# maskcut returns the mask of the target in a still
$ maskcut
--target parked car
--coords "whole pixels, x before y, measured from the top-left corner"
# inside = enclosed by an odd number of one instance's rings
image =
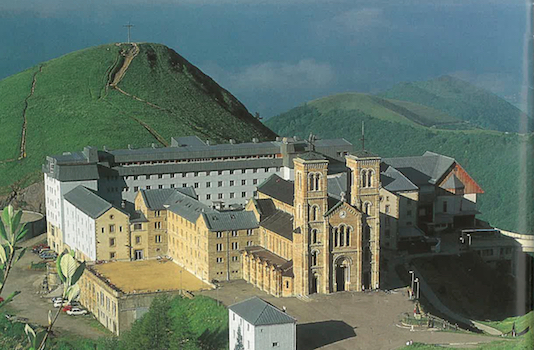
[[[59,300],[60,300],[60,301],[64,299],[61,297],[52,297],[51,300],[52,303],[54,303]]]
[[[80,308],[81,306],[81,304],[79,302],[73,301],[69,304],[65,305],[62,309],[63,313],[64,312],[68,311],[74,308]]]
[[[42,250],[49,249],[51,248],[46,244],[44,243],[40,244],[39,244],[32,247],[32,252],[36,254],[39,254]]]
[[[70,310],[66,311],[67,314],[72,316],[83,315],[87,314],[87,310],[78,307],[74,307]]]
[[[64,299],[64,300],[60,298],[61,299],[58,299],[53,302],[53,306],[56,308],[58,308],[62,306],[62,305],[66,305],[68,302],[68,300]]]
[[[39,254],[39,257],[42,259],[46,259],[44,260],[51,259],[55,259],[57,258],[57,254],[54,252],[47,252]]]

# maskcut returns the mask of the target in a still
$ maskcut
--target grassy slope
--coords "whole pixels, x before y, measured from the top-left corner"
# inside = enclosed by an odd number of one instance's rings
[[[366,140],[366,148],[384,157],[420,155],[428,150],[453,157],[464,167],[485,190],[485,194],[480,196],[480,208],[485,218],[495,225],[512,230],[522,229],[526,231],[525,227],[533,227],[532,207],[519,206],[518,196],[526,191],[528,198],[534,198],[531,185],[526,190],[521,182],[519,148],[527,146],[529,151],[526,158],[532,161],[532,140],[515,134],[505,134],[493,131],[476,130],[460,131],[438,130],[417,125],[410,125],[403,120],[395,121],[359,110],[356,102],[352,108],[319,108],[320,99],[307,105],[296,108],[268,120],[265,124],[281,135],[297,135],[305,138],[311,131],[324,138],[342,137],[352,142],[357,148],[360,143],[361,122],[365,120]],[[523,219],[530,215],[530,226]],[[529,205],[534,201],[530,200]]]
[[[444,76],[439,78],[422,82],[402,83],[379,95],[381,97],[413,102],[434,108],[448,114],[484,128],[495,130],[517,132],[520,128],[520,121],[525,115],[517,108],[506,101],[487,91],[476,87],[464,81],[448,76]]]
[[[112,148],[125,148],[129,143],[140,148],[156,141],[152,135],[132,117],[139,118],[147,123],[169,141],[171,136],[194,135],[219,141],[231,138],[241,141],[249,140],[253,137],[264,139],[276,136],[250,115],[236,99],[182,58],[181,66],[193,75],[171,69],[171,62],[178,55],[161,45],[142,44],[139,56],[134,59],[120,87],[129,92],[161,105],[169,111],[156,109],[113,90],[104,93],[110,68],[116,64],[120,48],[111,44],[78,51],[44,63],[42,72],[38,73],[35,93],[29,100],[27,142],[27,159],[0,165],[0,187],[5,191],[7,185],[29,176],[28,183],[41,178],[40,167],[47,155],[80,150],[86,145],[105,146]],[[32,77],[38,66],[0,81],[0,118],[2,125],[0,132],[0,160],[17,156],[21,132],[23,102],[30,92]],[[154,64],[147,61],[146,48],[155,48],[159,59]]]

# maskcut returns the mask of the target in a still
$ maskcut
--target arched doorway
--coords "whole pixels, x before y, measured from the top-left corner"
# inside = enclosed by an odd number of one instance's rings
[[[347,291],[347,283],[349,282],[350,270],[350,266],[349,262],[346,258],[342,257],[337,260],[335,266],[336,291]]]
[[[319,287],[319,278],[317,274],[313,274],[312,276],[311,283],[311,294],[313,294],[318,293]]]

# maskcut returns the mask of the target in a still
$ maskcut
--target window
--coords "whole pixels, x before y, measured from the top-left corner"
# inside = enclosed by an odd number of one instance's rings
[[[253,235],[253,230],[252,229],[248,229],[247,232],[247,236],[249,236]]]
[[[158,189],[163,189],[163,185],[158,185]]]
[[[161,229],[161,222],[154,222],[154,228],[157,229]]]
[[[133,178],[134,180],[138,180],[138,176],[136,175],[134,175]]]
[[[163,175],[162,174],[158,174],[158,179],[162,179],[163,177]]]
[[[223,181],[218,181],[218,187],[222,187],[223,185]]]
[[[115,232],[115,226],[116,225],[112,224],[110,225],[109,226],[109,232],[111,233]]]
[[[187,186],[186,182],[185,184],[184,182],[182,185],[183,188],[186,188]]]
[[[142,225],[141,223],[137,223],[135,224],[134,225],[134,231],[138,230],[142,230]]]
[[[235,182],[234,180],[230,180],[229,185],[230,186],[234,186]]]
[[[211,186],[211,182],[206,182],[206,188],[210,188]]]
[[[109,241],[109,245],[110,247],[114,247],[116,243],[116,242],[115,238],[110,238]]]
[[[114,252],[110,252],[110,260],[115,259],[116,255],[116,253]]]
[[[138,186],[134,186],[134,192],[138,192],[139,191],[139,187]]]
[[[244,198],[246,197],[246,191],[244,191],[241,193],[241,197]]]
[[[219,257],[217,257],[216,260],[217,263],[222,263],[223,262],[223,258]]]
[[[140,244],[141,242],[141,236],[135,236],[135,242],[136,244]]]
[[[160,217],[161,216],[161,212],[158,210],[156,210],[155,213],[155,217]]]
[[[269,168],[264,168],[264,172],[268,172],[269,170]]]
[[[105,232],[105,228],[103,226],[101,229],[102,234],[103,233]]]
[[[448,206],[448,202],[447,201],[443,201],[443,213],[447,213]]]
[[[211,200],[211,194],[206,194],[206,200]]]
[[[175,188],[175,184],[171,184],[170,187],[171,188]]]
[[[223,238],[223,232],[219,232],[221,231],[217,232],[216,233],[216,237],[219,238]]]
[[[362,170],[361,173],[360,183],[361,187],[367,187],[367,172],[366,170]]]
[[[247,246],[252,246],[253,245],[253,241],[247,241]]]
[[[246,180],[244,179],[242,180],[241,181],[241,185],[244,186],[246,185]]]
[[[317,236],[317,229],[312,229],[311,234],[311,240],[312,244],[316,244],[318,243]]]
[[[231,231],[232,238],[233,237],[237,237],[238,235],[238,231],[235,230]]]
[[[236,262],[239,261],[239,256],[232,256],[232,262]]]
[[[146,190],[150,190],[151,188],[150,184],[149,186],[148,184],[146,187]]]
[[[170,178],[174,178],[175,176],[174,172],[173,174],[172,172],[170,175]]]
[[[216,250],[218,251],[222,251],[223,249],[223,244],[216,244]]]
[[[223,194],[221,193],[218,194],[218,199],[223,199]]]
[[[385,213],[390,213],[390,205],[385,205]]]
[[[317,251],[313,251],[311,254],[311,266],[317,266],[317,259],[318,253]]]
[[[272,345],[272,347],[279,347],[279,343],[277,342],[273,342]]]
[[[252,169],[253,174],[254,173],[257,173],[257,169]]]
[[[122,232],[123,231],[123,227],[121,226],[119,226],[119,232]]]
[[[232,192],[229,194],[229,198],[235,198],[235,194],[236,193]]]
[[[112,220],[114,219],[114,215],[110,215],[109,217],[111,221]]]
[[[135,250],[134,253],[134,259],[137,260],[143,259],[143,250]]]
[[[161,235],[155,235],[155,243],[160,243],[162,242]]]
[[[239,249],[239,245],[238,242],[232,242],[232,248],[233,250],[237,250]]]
[[[253,179],[253,185],[257,185],[258,183],[258,179]]]
[[[219,177],[221,175],[223,175],[223,171],[221,170],[219,170],[218,173]]]

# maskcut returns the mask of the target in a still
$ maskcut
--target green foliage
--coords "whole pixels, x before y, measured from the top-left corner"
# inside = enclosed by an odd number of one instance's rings
[[[172,136],[197,135],[203,139],[209,139],[222,142],[232,138],[238,141],[249,141],[254,137],[264,140],[274,138],[274,134],[249,113],[239,101],[175,52],[162,45],[150,44],[140,44],[140,54],[134,58],[119,87],[127,92],[160,107],[154,107],[107,87],[113,67],[120,67],[119,52],[130,46],[109,44],[77,51],[42,64],[42,71],[35,67],[0,81],[0,125],[0,161],[17,157],[20,143],[24,100],[30,93],[33,74],[37,72],[34,94],[28,99],[27,118],[27,159],[8,163],[0,163],[0,188],[4,194],[9,191],[9,186],[15,182],[25,186],[42,179],[41,167],[47,155],[60,154],[66,151],[79,151],[85,146],[124,148],[130,143],[135,147],[147,147],[157,141],[136,119],[147,124],[169,142]]]
[[[356,148],[360,148],[361,123],[365,120],[366,140],[366,148],[382,157],[392,157],[421,155],[426,151],[431,151],[455,158],[483,189],[486,193],[479,196],[479,209],[482,213],[482,217],[499,228],[531,234],[534,226],[534,191],[533,136],[503,133],[494,131],[478,130],[455,131],[434,129],[395,120],[385,120],[383,116],[365,113],[360,110],[341,107],[337,109],[332,104],[327,108],[321,107],[324,112],[316,105],[318,101],[298,107],[268,120],[265,124],[281,135],[294,135],[306,137],[312,132],[323,138],[337,138],[342,137],[354,144]]]
[[[234,350],[244,350],[244,347],[242,333],[240,326],[238,326],[237,336],[236,343]]]
[[[448,76],[444,76],[439,78],[428,81],[398,84],[391,89],[379,95],[380,97],[408,101],[428,106],[473,124],[488,129],[515,132],[520,130],[521,120],[527,116],[510,103],[487,91],[476,87],[462,80]]]
[[[174,348],[181,349],[194,350],[201,349],[212,350],[226,349],[228,345],[228,316],[226,308],[210,298],[200,296],[193,299],[177,297],[171,300],[166,296],[155,298],[152,304],[150,310],[132,325],[132,329],[124,335],[120,342],[120,350],[126,350],[143,348],[158,349]]]
[[[533,328],[534,326],[534,311],[530,311],[530,312],[522,316],[510,317],[505,319],[501,321],[489,321],[481,322],[487,325],[500,330],[501,332],[506,333],[511,332],[513,326],[515,323],[515,328],[516,332],[520,332],[528,327]]]

